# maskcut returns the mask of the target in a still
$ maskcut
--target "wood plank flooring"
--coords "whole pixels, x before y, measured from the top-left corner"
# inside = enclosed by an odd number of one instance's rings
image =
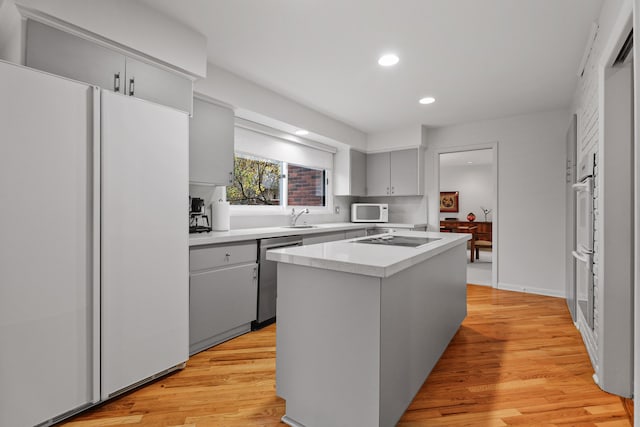
[[[485,287],[468,285],[468,316],[441,359],[398,424],[402,427],[433,426],[506,426],[511,425],[548,426],[592,426],[611,427],[632,425],[623,400],[600,390],[591,379],[592,371],[585,348],[562,299],[497,290]],[[60,425],[77,427],[122,425],[202,427],[207,426],[285,426],[279,421],[285,410],[285,401],[275,396],[275,324],[260,331],[247,334],[193,356],[185,369],[82,414]]]

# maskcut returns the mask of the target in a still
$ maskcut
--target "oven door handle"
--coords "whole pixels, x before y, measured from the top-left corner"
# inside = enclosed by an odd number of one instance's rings
[[[576,251],[572,251],[572,256],[578,260],[584,263],[589,264],[590,262],[590,256],[589,254],[581,253]]]
[[[575,191],[580,192],[585,192],[590,193],[592,192],[591,179],[592,178],[587,178],[585,181],[577,183],[572,184],[572,187]]]

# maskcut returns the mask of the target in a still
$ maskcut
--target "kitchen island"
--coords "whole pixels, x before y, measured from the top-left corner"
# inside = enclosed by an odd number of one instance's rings
[[[286,400],[286,414],[281,420],[292,426],[318,427],[345,426],[392,426],[396,424],[435,365],[466,315],[466,242],[471,237],[467,234],[416,232],[398,232],[375,237],[382,240],[374,241],[370,237],[269,251],[266,258],[278,262],[276,373],[277,394]]]

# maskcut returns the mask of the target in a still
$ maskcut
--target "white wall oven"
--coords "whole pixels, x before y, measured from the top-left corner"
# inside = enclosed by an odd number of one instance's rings
[[[576,247],[572,254],[576,261],[577,306],[590,328],[594,328],[594,298],[593,275],[593,256],[594,204],[593,191],[594,187],[593,178],[593,154],[588,154],[589,158],[584,160],[579,172],[578,181],[572,186],[576,192],[577,213],[576,224]]]

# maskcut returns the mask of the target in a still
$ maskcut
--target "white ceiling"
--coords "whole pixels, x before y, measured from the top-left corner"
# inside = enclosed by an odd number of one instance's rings
[[[575,89],[577,70],[585,48],[591,25],[597,18],[603,0],[141,0],[197,30],[208,38],[208,61],[368,133],[394,129],[416,124],[435,126],[502,117],[569,106]],[[400,58],[399,64],[391,68],[377,66],[377,58],[385,52],[395,52]],[[432,105],[419,105],[418,98],[432,95],[438,100]]]

